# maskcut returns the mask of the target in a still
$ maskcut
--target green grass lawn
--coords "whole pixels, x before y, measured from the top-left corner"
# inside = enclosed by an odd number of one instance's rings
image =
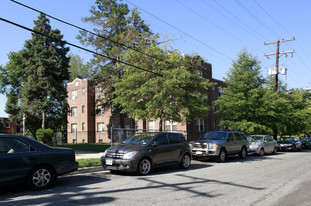
[[[75,150],[88,151],[99,152],[103,152],[112,145],[108,144],[102,143],[80,143],[78,144],[65,144],[57,145],[57,147],[60,147],[71,148]]]
[[[79,168],[91,167],[100,166],[101,164],[100,159],[98,158],[92,158],[88,159],[79,159],[75,160],[79,163]]]

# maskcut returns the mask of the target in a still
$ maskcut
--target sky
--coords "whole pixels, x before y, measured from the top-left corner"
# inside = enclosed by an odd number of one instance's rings
[[[198,54],[213,66],[213,78],[221,80],[226,76],[230,69],[233,61],[237,59],[239,52],[245,49],[261,62],[262,75],[267,76],[269,68],[275,67],[275,54],[268,59],[263,54],[276,53],[276,44],[264,45],[279,40],[287,40],[295,38],[295,40],[280,43],[280,52],[287,51],[295,51],[293,55],[280,55],[279,66],[287,68],[287,74],[278,77],[287,84],[289,88],[304,88],[311,87],[311,63],[310,54],[311,42],[310,38],[311,1],[306,0],[223,0],[126,0],[122,3],[127,3],[130,9],[137,8],[142,18],[150,27],[153,32],[159,34],[161,39],[167,38],[175,40],[169,44],[183,54]],[[80,19],[90,16],[90,9],[94,4],[95,0],[19,0],[19,2],[55,17],[91,31],[93,27],[90,23],[85,23]],[[0,20],[0,65],[5,66],[8,62],[8,54],[12,51],[16,52],[22,49],[26,40],[31,38],[30,32]],[[32,29],[34,25],[33,21],[37,19],[39,13],[28,9],[8,0],[1,0],[0,7],[0,18],[8,20]],[[78,29],[69,26],[50,18],[51,29],[59,29],[64,36],[65,41],[81,46],[76,37],[79,33]],[[70,53],[79,55],[86,62],[93,56],[87,52],[71,47]],[[9,116],[4,111],[6,99],[5,95],[0,95],[0,118]]]

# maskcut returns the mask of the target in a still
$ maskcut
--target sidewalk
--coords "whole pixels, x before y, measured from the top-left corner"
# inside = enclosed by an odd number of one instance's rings
[[[96,158],[100,158],[103,154],[103,152],[97,153],[98,152],[83,151],[75,150],[76,158],[77,159],[85,159]]]

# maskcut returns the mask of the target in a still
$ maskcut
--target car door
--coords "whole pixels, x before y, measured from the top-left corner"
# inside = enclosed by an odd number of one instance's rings
[[[0,184],[4,184],[18,182],[23,182],[32,168],[32,158],[35,152],[31,152],[30,145],[16,138],[12,137],[1,137],[0,140],[1,153],[0,154]]]
[[[265,145],[264,150],[265,148],[265,152],[273,152],[274,148],[274,142],[272,137],[270,136],[265,136],[264,139]]]
[[[235,137],[233,133],[234,132],[229,132],[227,138],[226,149],[228,154],[236,154],[237,149],[236,146]]]
[[[174,162],[179,161],[181,157],[180,157],[183,153],[184,147],[184,143],[182,143],[181,138],[180,140],[179,134],[175,133],[168,133],[169,142],[170,146],[170,156]]]
[[[166,133],[162,133],[155,137],[154,142],[157,142],[157,145],[152,148],[154,160],[153,160],[155,164],[164,164],[162,163],[170,162],[172,158],[170,156],[170,147],[167,135]]]

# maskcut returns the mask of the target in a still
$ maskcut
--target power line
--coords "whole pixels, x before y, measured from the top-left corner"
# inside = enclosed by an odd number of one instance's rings
[[[125,64],[125,65],[133,67],[143,71],[149,72],[159,76],[163,77],[163,75],[146,69],[133,65],[117,59],[115,59],[111,57],[95,52],[88,49],[86,49],[82,47],[71,43],[54,37],[52,37],[46,34],[40,32],[18,24],[2,18],[0,16],[0,20],[8,23],[21,28],[32,32],[40,35],[43,36],[47,37],[56,41],[63,42],[61,43],[67,44],[69,45],[85,51],[101,56],[111,60],[113,60],[120,63]]]
[[[11,0],[11,1],[24,7],[37,12],[40,13],[44,14],[49,17],[55,20],[70,26],[74,27],[78,29],[89,33],[96,36],[112,42],[121,46],[127,48],[145,55],[165,62],[170,64],[172,63],[165,61],[167,60],[159,59],[158,57],[150,55],[141,51],[130,46],[128,46],[122,43],[115,41],[111,39],[95,33],[91,31],[85,29],[81,27],[77,26],[73,24],[60,19],[53,16],[45,13],[39,10],[35,9],[31,7],[21,3],[14,0]]]
[[[262,20],[257,17],[248,9],[242,4],[237,0],[234,1],[249,14],[264,27],[272,34],[276,37],[279,38],[279,35],[272,31],[272,29],[270,29],[270,27],[266,25]]]
[[[255,30],[250,27],[245,23],[241,20],[235,15],[232,13],[227,9],[216,1],[214,0],[213,0],[214,2],[215,3],[224,10],[232,16],[238,21],[246,27],[252,31],[257,35],[261,37],[263,40],[267,41],[268,39],[262,35],[260,34]]]
[[[124,0],[128,3],[137,8],[138,8],[148,14],[162,22],[171,27],[187,36],[192,39],[196,41],[205,46],[206,46],[212,50],[225,57],[231,60],[232,62],[233,60],[233,59],[221,52],[205,43],[190,35],[180,29],[179,29],[171,24],[163,20],[147,11],[128,1],[129,0]]]
[[[229,35],[242,42],[244,42],[244,40],[243,40],[231,33],[227,31],[213,22],[209,20],[205,17],[199,13],[189,7],[183,3],[178,0],[176,0],[178,3],[182,5],[189,10],[200,17],[207,22],[213,25]],[[264,52],[260,50],[254,47],[257,50],[261,52]]]

